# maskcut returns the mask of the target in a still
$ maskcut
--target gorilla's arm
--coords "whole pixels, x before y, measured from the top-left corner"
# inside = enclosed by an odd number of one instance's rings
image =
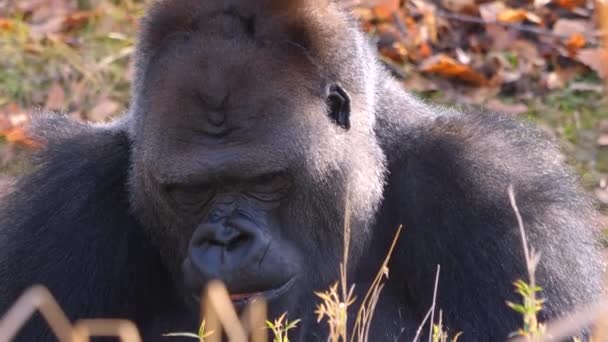
[[[66,120],[52,119],[40,126],[38,130],[50,136],[47,148],[38,156],[35,170],[17,183],[12,192],[3,198],[0,213],[0,314],[1,316],[26,288],[36,283],[47,286],[72,319],[88,317],[146,317],[162,306],[168,295],[158,296],[167,286],[158,255],[141,239],[136,231],[137,224],[130,214],[125,184],[129,160],[129,142],[125,133],[118,128],[107,129],[75,124]],[[36,319],[36,326],[30,325],[24,329],[23,340],[38,341],[49,331],[39,327],[40,320]]]
[[[542,254],[536,281],[544,288],[540,296],[547,299],[543,316],[553,318],[557,312],[563,313],[592,300],[599,293],[602,270],[594,214],[587,199],[578,191],[575,178],[564,164],[555,146],[529,125],[503,115],[468,113],[428,106],[405,94],[397,84],[389,80],[382,88],[377,132],[388,155],[389,175],[385,200],[379,215],[378,229],[393,228],[403,222],[404,232],[391,271],[401,274],[405,280],[402,291],[420,314],[424,314],[431,304],[436,267],[441,264],[441,274],[438,292],[438,308],[442,309],[449,329],[464,331],[465,340],[501,340],[521,325],[521,318],[505,305],[505,300],[521,300],[513,292],[513,281],[520,278],[528,280],[519,229],[507,195],[507,185],[513,184],[519,209],[522,214],[530,245]]]

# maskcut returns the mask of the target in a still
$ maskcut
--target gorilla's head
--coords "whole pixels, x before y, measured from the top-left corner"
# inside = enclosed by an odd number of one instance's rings
[[[273,310],[296,312],[294,303],[337,280],[343,245],[344,210],[347,201],[351,207],[352,249],[350,264],[354,266],[369,237],[371,221],[381,198],[384,175],[384,156],[374,136],[374,89],[376,66],[369,47],[353,21],[332,2],[272,1],[167,0],[157,2],[144,20],[137,55],[137,71],[132,112],[133,165],[129,182],[135,210],[179,287],[192,300],[209,279],[220,279],[225,282],[235,301],[243,302],[253,294],[265,294]]]

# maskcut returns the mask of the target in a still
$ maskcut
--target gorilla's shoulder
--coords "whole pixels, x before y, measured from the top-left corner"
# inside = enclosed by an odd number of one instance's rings
[[[126,195],[125,187],[130,157],[130,142],[123,123],[119,122],[106,125],[92,125],[75,121],[64,116],[51,114],[41,114],[34,118],[30,131],[33,138],[41,142],[43,146],[31,159],[31,166],[18,181],[13,191],[5,195],[0,203],[0,228],[5,234],[8,230],[19,229],[41,229],[58,223],[74,227],[74,222],[84,218],[87,208],[99,209],[106,200],[115,205],[121,202]]]

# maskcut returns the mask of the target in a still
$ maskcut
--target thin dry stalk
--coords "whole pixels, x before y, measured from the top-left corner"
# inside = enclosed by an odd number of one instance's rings
[[[436,277],[435,280],[433,296],[432,304],[431,309],[429,335],[428,342],[432,342],[433,338],[433,337],[434,315],[436,306],[436,300],[438,287],[438,283],[440,274],[440,265],[437,265]]]
[[[400,225],[397,230],[388,252],[382,264],[380,269],[372,283],[362,302],[357,315],[354,327],[354,333],[350,341],[353,342],[356,334],[357,342],[364,342],[368,341],[369,332],[374,311],[380,294],[383,288],[382,283],[383,279],[388,278],[388,264],[392,255],[397,242],[402,230],[402,225]]]
[[[347,192],[347,199],[345,205],[345,210],[343,232],[344,245],[343,258],[340,268],[340,272],[342,295],[343,303],[348,303],[354,291],[354,286],[351,286],[350,291],[348,288],[347,274],[348,270],[348,261],[350,249],[351,227],[351,214],[350,189]],[[347,333],[348,311],[348,305],[344,306],[343,321],[339,327],[340,331],[339,332],[344,342],[347,341],[348,331]]]
[[[117,320],[95,319],[78,321],[75,326],[72,326],[67,317],[50,292],[44,286],[36,285],[26,291],[9,310],[0,322],[0,341],[11,341],[23,326],[36,311],[39,311],[57,338],[61,342],[85,342],[89,341],[91,337],[117,337],[124,342],[141,342],[141,338],[136,326],[132,322],[125,320]]]
[[[529,278],[529,284],[522,283],[515,283],[525,287],[530,290],[522,293],[525,308],[539,308],[532,310],[535,312],[524,312],[524,326],[523,333],[528,334],[528,340],[537,341],[543,336],[544,325],[539,323],[536,312],[542,307],[543,301],[536,298],[536,292],[540,289],[536,284],[535,276],[537,267],[540,260],[540,253],[536,253],[533,248],[529,247],[523,222],[519,209],[516,202],[513,186],[511,183],[508,187],[508,194],[511,206],[516,216],[521,237],[524,252],[527,271]],[[512,307],[514,307],[513,303],[507,303]],[[520,292],[523,289],[519,288]]]
[[[39,311],[51,329],[54,334],[60,342],[72,342],[72,326],[68,319],[54,298],[46,288],[42,286],[34,286],[27,290],[17,301],[5,315],[0,322],[0,341],[11,341],[23,326],[36,311]]]
[[[419,339],[423,328],[428,319],[430,318],[431,312],[433,309],[434,308],[430,308],[425,316],[423,320],[419,326],[416,332],[416,334],[413,340],[413,342],[415,342]]]
[[[350,191],[347,188],[347,193],[344,212],[343,235],[343,257],[339,267],[340,273],[340,284],[334,284],[327,292],[314,292],[323,302],[317,306],[315,312],[319,322],[326,317],[329,327],[329,340],[332,342],[347,341],[347,336],[348,308],[354,301],[354,286],[348,287],[348,281],[347,277],[348,269],[348,261],[350,248],[351,228],[351,204],[349,198]],[[340,285],[340,295],[336,288]]]
[[[90,320],[81,320],[76,323],[73,330],[73,342],[85,342],[89,341],[91,337],[117,337],[124,342],[142,342],[138,329],[132,322],[124,320],[106,319],[92,319]]]
[[[207,325],[208,329],[213,331],[214,333],[207,337],[206,341],[213,342],[221,342],[222,330],[224,328],[229,341],[234,342],[247,342],[247,334],[233,306],[226,288],[220,281],[211,281],[207,286],[205,298],[201,303],[203,315]],[[264,323],[264,317],[262,320],[262,326]]]
[[[241,321],[245,330],[251,332],[251,342],[268,342],[268,331],[265,326],[265,320],[267,316],[267,305],[266,301],[262,299],[258,299],[247,305],[241,317]]]

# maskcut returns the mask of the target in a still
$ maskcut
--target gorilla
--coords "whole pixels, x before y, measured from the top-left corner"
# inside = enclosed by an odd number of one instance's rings
[[[405,228],[390,262],[390,275],[377,306],[370,341],[410,341],[431,305],[437,265],[441,265],[437,304],[450,331],[463,331],[462,341],[500,341],[521,326],[521,316],[506,306],[504,300],[519,300],[511,282],[528,276],[516,216],[508,201],[507,185],[513,185],[530,244],[543,256],[536,276],[546,302],[541,319],[556,318],[600,297],[603,264],[595,211],[553,143],[529,125],[505,115],[460,111],[427,104],[410,94],[384,69],[357,23],[335,0],[156,0],[143,20],[135,57],[137,67],[129,113],[111,123],[94,125],[74,122],[57,115],[41,115],[32,131],[45,147],[35,160],[35,168],[16,183],[12,192],[3,197],[0,214],[0,312],[5,312],[27,287],[38,283],[49,287],[71,319],[100,317],[132,319],[147,341],[165,340],[161,333],[197,330],[200,291],[211,278],[224,281],[237,308],[261,294],[268,300],[271,318],[287,312],[290,318],[303,320],[291,336],[292,341],[324,341],[327,327],[314,321],[315,291],[325,290],[339,278],[346,205],[351,228],[348,278],[361,293],[371,284],[400,224]],[[37,317],[19,334],[19,341],[49,341],[53,338]]]

